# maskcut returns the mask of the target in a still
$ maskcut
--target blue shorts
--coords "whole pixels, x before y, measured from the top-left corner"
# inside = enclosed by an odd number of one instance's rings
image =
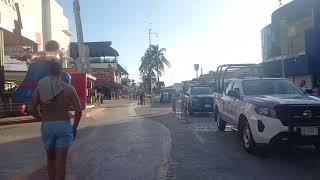
[[[73,129],[70,122],[68,121],[50,121],[46,122],[42,122],[41,128],[42,140],[46,150],[50,150],[58,148],[68,148],[71,146],[73,139]]]

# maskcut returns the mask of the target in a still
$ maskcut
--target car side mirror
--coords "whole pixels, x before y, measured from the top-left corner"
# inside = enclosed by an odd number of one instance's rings
[[[233,90],[229,90],[227,95],[231,97],[240,99],[240,93],[237,91]]]
[[[306,88],[305,93],[309,94],[313,94],[313,90],[311,89],[307,89]]]

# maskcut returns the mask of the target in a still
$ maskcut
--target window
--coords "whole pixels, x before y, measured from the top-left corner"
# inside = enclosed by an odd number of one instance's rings
[[[228,93],[232,88],[234,83],[232,82],[230,82],[226,88],[225,90],[225,94],[229,94]]]
[[[239,92],[240,94],[240,89],[241,87],[239,83],[234,83],[233,90]]]
[[[247,80],[243,82],[243,89],[245,94],[248,95],[265,95],[276,94],[299,95],[303,95],[304,93],[302,90],[288,80],[279,80],[266,79],[262,80]]]
[[[207,87],[194,87],[196,88],[192,88],[190,92],[191,92],[191,95],[198,95],[205,94],[203,95],[211,94],[213,93],[212,89]]]

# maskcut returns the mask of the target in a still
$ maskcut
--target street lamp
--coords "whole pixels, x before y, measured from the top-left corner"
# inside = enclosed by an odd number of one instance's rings
[[[73,8],[75,19],[77,35],[78,44],[79,60],[78,66],[81,66],[77,69],[81,72],[85,72],[89,73],[91,72],[90,67],[90,65],[87,58],[86,57],[86,51],[88,51],[88,48],[85,47],[83,37],[82,23],[81,22],[80,7],[79,0],[74,0],[73,4]],[[88,52],[87,53],[88,55]]]

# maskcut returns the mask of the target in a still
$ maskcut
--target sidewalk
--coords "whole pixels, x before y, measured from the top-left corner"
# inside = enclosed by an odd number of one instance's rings
[[[121,100],[111,100],[109,101],[105,101],[104,104],[103,104],[99,106],[96,105],[95,107],[88,109],[84,110],[83,115],[83,116],[88,117],[90,117],[99,112],[103,110],[100,108],[109,108],[124,107],[128,105],[131,101]],[[0,118],[0,126],[14,125],[17,124],[25,124],[30,123],[41,122],[32,116],[19,116],[21,117],[16,117]]]
[[[150,117],[154,116],[161,115],[169,114],[171,111],[171,104],[148,104],[150,105],[137,106],[139,107],[135,108],[135,113],[136,111],[137,116],[146,117]]]
[[[29,123],[40,122],[40,121],[35,119],[34,117],[30,116],[21,116],[19,117],[12,117],[4,118],[0,118],[0,126],[10,125],[19,124]]]

